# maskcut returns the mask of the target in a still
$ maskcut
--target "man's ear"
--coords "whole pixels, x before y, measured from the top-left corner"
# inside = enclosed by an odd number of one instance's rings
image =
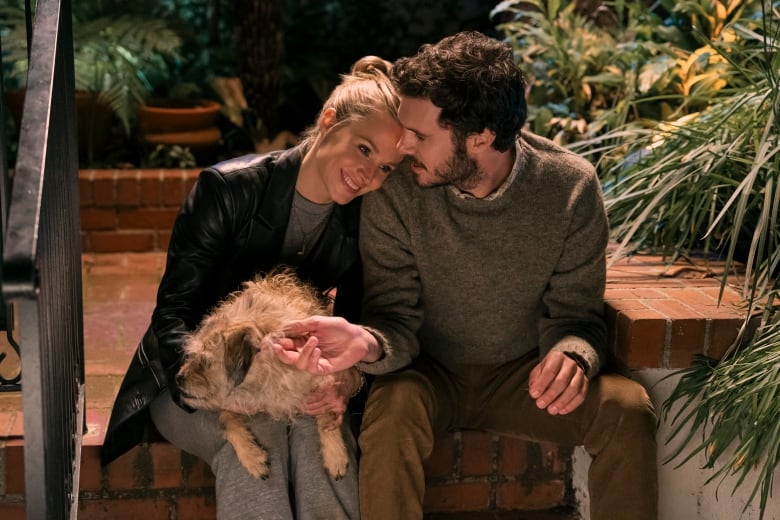
[[[467,151],[472,154],[476,155],[490,148],[495,139],[495,132],[487,128],[485,128],[481,133],[474,133],[467,136],[466,141]]]
[[[335,124],[336,120],[336,111],[333,107],[329,107],[322,110],[318,119],[317,123],[321,130],[328,130]]]

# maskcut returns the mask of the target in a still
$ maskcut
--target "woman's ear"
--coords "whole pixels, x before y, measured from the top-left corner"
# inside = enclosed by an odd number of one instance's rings
[[[335,124],[336,120],[336,111],[333,107],[329,107],[322,110],[317,123],[319,127],[323,130],[328,130]]]

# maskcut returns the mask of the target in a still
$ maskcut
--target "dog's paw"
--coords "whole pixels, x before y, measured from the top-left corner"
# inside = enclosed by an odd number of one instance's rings
[[[234,444],[234,448],[239,462],[245,467],[248,472],[256,478],[265,480],[269,477],[270,467],[267,451],[262,447],[254,443],[245,443],[238,445]]]
[[[241,459],[240,461],[250,474],[259,479],[265,480],[269,477],[270,469],[270,465],[264,450],[262,450],[264,457],[260,460],[255,458],[249,459]]]
[[[339,480],[345,475],[349,462],[346,447],[339,431],[335,430],[330,432],[321,432],[321,447],[324,467],[334,479]]]
[[[268,452],[259,444],[251,433],[246,427],[243,422],[243,418],[231,412],[223,411],[220,415],[220,419],[223,425],[226,439],[233,447],[239,461],[255,478],[266,479],[269,474],[269,469]]]

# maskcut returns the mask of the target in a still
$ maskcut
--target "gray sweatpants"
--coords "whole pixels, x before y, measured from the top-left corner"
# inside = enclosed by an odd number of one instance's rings
[[[152,402],[150,409],[153,421],[159,432],[170,442],[185,451],[200,457],[210,465],[216,477],[216,497],[217,517],[221,520],[244,519],[280,520],[330,520],[359,518],[356,443],[349,427],[349,421],[346,417],[341,428],[350,456],[350,460],[346,475],[337,481],[323,468],[316,422],[313,417],[303,416],[293,422],[275,421],[260,413],[247,422],[256,439],[269,451],[270,473],[268,479],[257,479],[247,472],[238,460],[232,446],[226,441],[216,413],[198,410],[192,413],[183,410],[173,402],[170,392],[166,390]]]

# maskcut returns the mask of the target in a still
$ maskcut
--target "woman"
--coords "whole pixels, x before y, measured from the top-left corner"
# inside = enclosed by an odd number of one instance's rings
[[[346,477],[336,481],[322,468],[315,420],[308,415],[292,423],[273,421],[261,414],[250,421],[252,432],[270,454],[271,474],[267,480],[254,479],[238,461],[231,445],[226,442],[215,413],[187,410],[179,403],[174,377],[181,364],[180,349],[184,336],[195,328],[209,310],[257,272],[266,272],[280,265],[292,266],[300,277],[324,292],[337,289],[333,312],[353,321],[359,315],[361,281],[358,245],[359,196],[378,188],[402,158],[394,147],[403,131],[396,118],[399,100],[387,76],[391,64],[374,56],[359,60],[327,99],[314,125],[293,149],[231,159],[204,170],[182,207],[173,228],[166,264],[150,326],[138,347],[116,398],[102,452],[105,465],[141,441],[149,415],[160,433],[177,446],[206,460],[215,474],[218,518],[331,519],[358,518],[356,445],[346,420],[340,426],[352,456]],[[312,415],[327,410],[345,413],[347,400],[361,388],[361,375],[354,369],[352,385],[326,387],[310,397],[307,412]]]

